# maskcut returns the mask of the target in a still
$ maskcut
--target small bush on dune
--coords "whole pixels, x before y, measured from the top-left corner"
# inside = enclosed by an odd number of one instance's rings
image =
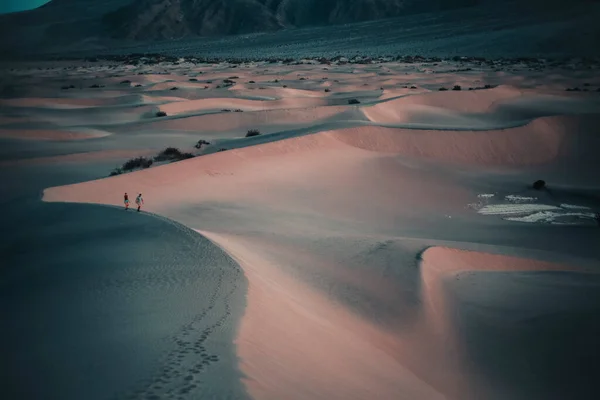
[[[135,87],[142,87],[142,85],[140,84],[136,84]]]
[[[332,91],[328,88],[327,87],[324,91],[327,93],[331,92]]]
[[[198,149],[201,149],[203,145],[210,145],[210,142],[209,142],[205,140],[201,139],[196,143],[194,147]]]
[[[360,101],[356,99],[350,99],[349,101],[348,99],[348,104],[352,105],[355,104],[360,104]]]
[[[123,172],[122,168],[117,167],[117,168],[110,172],[109,176],[116,176],[122,174]]]
[[[246,137],[252,137],[257,136],[261,134],[259,130],[253,129],[247,131]]]
[[[181,152],[178,148],[173,147],[169,147],[164,150],[160,152],[157,156],[154,157],[154,161],[164,161],[175,160],[177,161],[192,158],[195,156],[190,153],[185,153]]]
[[[452,90],[456,91],[460,91],[462,89],[460,85],[455,85]]]
[[[247,83],[252,84],[257,83],[255,81],[251,80]]]
[[[121,84],[129,84],[132,82],[129,80],[124,80],[119,83]]]
[[[441,91],[447,91],[448,89],[444,87],[442,87],[437,90]]]
[[[223,83],[228,84],[235,84],[236,82],[230,79],[225,79],[224,78]]]
[[[178,87],[173,87],[169,89],[173,91],[174,90],[178,90]]]
[[[199,80],[196,78],[190,78],[189,81],[192,82],[196,82]]]
[[[153,164],[153,160],[149,159],[145,157],[138,157],[129,160],[123,164],[122,169],[124,171],[130,171],[137,168],[148,168]]]
[[[546,188],[546,182],[543,180],[538,180],[534,182],[532,186],[535,190],[541,190],[545,188]]]
[[[159,111],[155,113],[156,117],[163,117],[167,116],[167,113],[163,111]]]

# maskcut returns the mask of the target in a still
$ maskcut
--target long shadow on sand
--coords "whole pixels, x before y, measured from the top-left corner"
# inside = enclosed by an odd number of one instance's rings
[[[0,242],[2,265],[0,269],[0,355],[2,399],[90,399],[137,398],[211,398],[213,393],[229,398],[245,398],[233,342],[238,321],[244,308],[245,280],[238,266],[224,253],[201,236],[179,225],[148,215],[102,206],[75,204],[49,204],[26,200],[33,207],[10,206],[15,212],[2,214],[6,230]]]

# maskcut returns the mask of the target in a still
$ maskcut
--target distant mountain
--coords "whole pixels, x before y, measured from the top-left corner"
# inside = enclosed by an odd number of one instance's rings
[[[468,14],[473,9],[480,10],[478,19],[485,14],[497,24],[499,19],[505,18],[499,26],[506,27],[511,25],[512,16],[518,15],[520,20],[555,7],[566,11],[586,3],[598,3],[599,0],[53,0],[44,6],[34,10],[12,14],[0,15],[0,53],[11,54],[54,51],[61,52],[70,49],[97,49],[153,41],[185,38],[204,37],[287,30],[298,28],[328,26],[400,17],[412,18],[418,14],[424,14],[423,23],[419,27],[431,26],[431,30],[443,34],[439,30],[438,13],[457,12]],[[485,29],[485,24],[474,26],[466,18],[463,29]],[[540,36],[540,40],[548,41],[547,37]],[[499,14],[511,15],[508,19]],[[394,31],[403,28],[393,26]],[[574,27],[569,26],[571,36]]]
[[[148,39],[171,38],[192,35],[206,36],[268,31],[288,28],[348,23],[400,16],[419,12],[432,11],[443,8],[462,7],[476,4],[479,0],[137,0],[105,15],[103,21],[108,32],[113,38]]]

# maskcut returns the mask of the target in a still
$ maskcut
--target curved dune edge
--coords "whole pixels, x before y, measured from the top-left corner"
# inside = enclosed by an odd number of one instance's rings
[[[345,309],[332,303],[321,294],[287,276],[274,264],[233,236],[197,230],[224,250],[240,264],[248,280],[247,306],[236,341],[242,371],[246,376],[244,382],[251,397],[258,399],[330,399],[334,398],[353,399],[379,398],[410,399],[445,399],[443,395],[415,375],[384,349],[392,342],[399,342],[393,336],[362,320]]]
[[[448,319],[451,312],[444,298],[443,284],[446,279],[467,271],[496,272],[539,272],[544,271],[567,272],[575,272],[591,274],[599,274],[600,270],[595,270],[591,268],[579,267],[524,258],[442,247],[435,247],[427,248],[420,256],[421,280],[423,289],[422,296],[424,303],[425,320],[434,331],[445,336],[451,331],[448,327],[449,323]]]
[[[182,114],[227,108],[238,108],[247,111],[255,111],[294,108],[306,108],[310,107],[323,106],[327,104],[326,100],[319,97],[284,98],[275,100],[253,100],[238,98],[208,98],[175,102],[166,104],[159,106],[160,110],[165,112],[169,115],[178,115]]]
[[[54,156],[40,157],[2,161],[0,161],[0,165],[3,166],[40,165],[61,163],[65,162],[70,163],[83,163],[93,161],[99,161],[117,159],[122,159],[126,158],[151,155],[156,153],[156,150],[106,150],[86,152]]]
[[[225,117],[222,113],[188,116],[190,117],[145,122],[144,128],[198,132],[199,125],[203,131],[222,132],[237,129],[241,130],[241,135],[250,127],[273,124],[280,125],[288,125],[308,123],[313,123],[333,117],[345,111],[344,107],[317,107],[313,108],[281,109],[269,109],[250,112],[234,112],[228,113]]]
[[[328,134],[345,144],[365,150],[377,152],[395,154],[447,163],[495,165],[523,165],[547,163],[559,157],[568,134],[570,123],[560,123],[568,117],[547,117],[536,119],[526,125],[514,128],[482,131],[459,131],[417,130],[368,126],[332,131]]]
[[[22,130],[18,129],[0,129],[0,138],[28,140],[62,141],[68,141],[94,139],[107,136],[111,133],[94,130],[75,131],[35,129],[26,129]]]

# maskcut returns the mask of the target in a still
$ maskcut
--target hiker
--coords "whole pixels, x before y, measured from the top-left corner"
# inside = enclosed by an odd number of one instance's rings
[[[141,192],[138,196],[137,196],[135,201],[138,207],[137,210],[139,213],[141,206],[144,203]]]
[[[125,210],[128,210],[129,206],[129,200],[128,195],[126,192],[124,195],[124,200]]]

